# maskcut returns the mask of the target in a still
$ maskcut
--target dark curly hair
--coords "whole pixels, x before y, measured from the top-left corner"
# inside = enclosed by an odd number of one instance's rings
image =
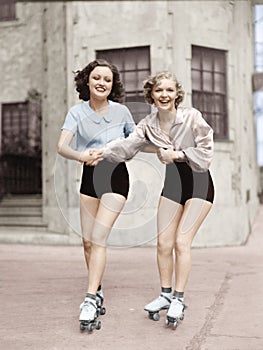
[[[175,83],[176,90],[177,94],[175,101],[175,108],[177,109],[179,105],[183,100],[185,92],[184,91],[181,85],[174,74],[168,71],[158,72],[155,76],[149,76],[147,80],[145,80],[143,84],[145,101],[149,104],[153,104],[154,102],[153,98],[152,97],[152,91],[155,86],[159,84],[162,79],[170,79],[174,81]]]
[[[96,59],[88,64],[87,66],[80,71],[79,70],[75,72],[75,76],[74,81],[75,79],[76,90],[79,94],[79,99],[86,101],[90,100],[90,91],[88,85],[89,77],[91,72],[98,66],[107,67],[112,71],[113,75],[113,81],[111,93],[109,94],[108,99],[117,102],[121,102],[124,93],[124,89],[122,84],[120,80],[120,75],[118,70],[116,66],[103,59]]]

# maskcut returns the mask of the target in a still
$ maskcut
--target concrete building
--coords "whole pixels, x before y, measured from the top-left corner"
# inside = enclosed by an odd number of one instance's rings
[[[254,88],[255,92],[254,96],[255,104],[255,115],[257,123],[257,155],[258,163],[260,167],[260,180],[261,188],[260,193],[261,201],[263,201],[263,5],[256,5],[255,8],[255,63],[254,84]]]
[[[215,131],[215,155],[211,169],[216,187],[215,204],[195,240],[194,246],[213,246],[242,244],[246,241],[258,206],[259,172],[256,157],[255,119],[253,112],[253,98],[252,79],[254,67],[254,1],[142,1],[22,2],[9,1],[0,23],[1,70],[0,91],[1,116],[0,137],[1,167],[0,242],[52,243],[57,244],[77,244],[81,243],[78,208],[78,190],[81,167],[74,162],[63,159],[56,154],[56,147],[60,131],[68,108],[78,102],[74,88],[72,72],[82,68],[96,57],[104,57],[114,62],[120,69],[126,90],[126,100],[137,122],[148,110],[142,98],[142,81],[151,73],[163,70],[173,70],[184,86],[186,93],[184,104],[200,109]],[[164,169],[155,155],[139,153],[128,165],[132,180],[132,187],[129,199],[110,236],[110,244],[114,246],[149,244],[155,244],[156,232],[156,207],[162,184]]]

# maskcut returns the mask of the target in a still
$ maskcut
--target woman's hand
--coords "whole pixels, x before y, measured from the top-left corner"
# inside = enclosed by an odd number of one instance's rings
[[[178,155],[176,150],[175,152],[172,148],[165,149],[161,148],[159,148],[157,152],[157,155],[160,161],[165,164],[168,164],[172,163],[178,159]]]
[[[81,163],[85,163],[88,166],[96,166],[99,162],[99,161],[103,160],[103,150],[99,149],[88,149],[81,153],[80,161]]]

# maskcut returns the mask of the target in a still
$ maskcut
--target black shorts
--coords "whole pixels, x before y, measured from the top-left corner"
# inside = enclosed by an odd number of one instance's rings
[[[161,195],[178,203],[184,205],[188,199],[194,198],[198,198],[203,199],[212,203],[214,199],[214,187],[212,179],[209,170],[205,172],[194,172],[187,163],[183,162],[175,162],[170,164],[166,165],[166,173],[165,177],[164,186]]]
[[[96,198],[100,198],[105,193],[116,193],[122,195],[127,198],[129,190],[129,175],[125,163],[111,163],[105,160],[103,160],[95,166],[89,166],[83,165],[82,181],[81,182],[80,193]]]

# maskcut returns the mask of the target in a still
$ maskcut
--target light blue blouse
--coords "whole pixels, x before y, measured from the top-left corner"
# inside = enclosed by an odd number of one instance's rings
[[[82,151],[88,148],[102,148],[107,143],[118,138],[122,137],[126,138],[135,128],[135,124],[128,108],[124,105],[108,100],[109,105],[107,113],[103,115],[95,112],[90,106],[89,101],[82,102],[70,108],[66,116],[65,121],[61,129],[72,131],[76,138],[76,148],[78,151]]]

